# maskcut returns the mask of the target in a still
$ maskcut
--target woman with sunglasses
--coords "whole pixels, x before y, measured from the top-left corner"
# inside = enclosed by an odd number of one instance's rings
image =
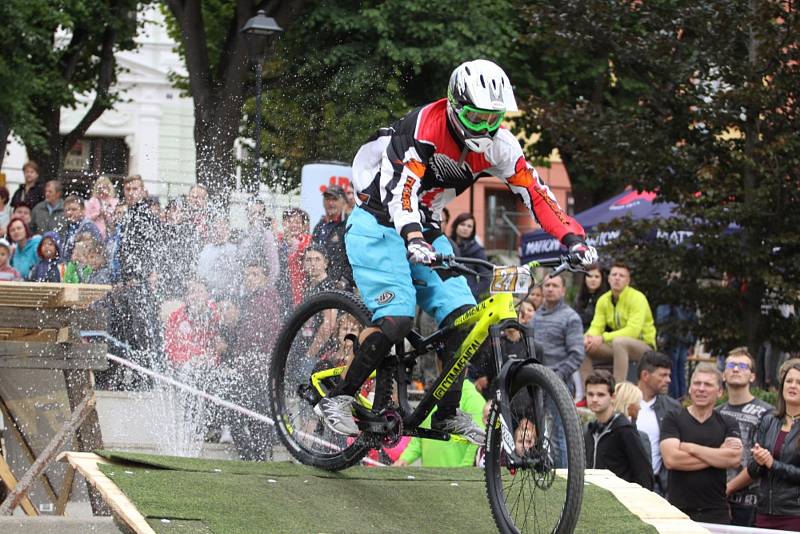
[[[766,414],[760,422],[755,438],[755,443],[751,450],[752,458],[747,467],[747,476],[739,476],[727,486],[729,494],[750,484],[753,480],[760,479],[758,490],[758,509],[755,522],[755,527],[800,532],[800,359],[793,359],[786,362],[780,370],[777,410],[771,414]]]

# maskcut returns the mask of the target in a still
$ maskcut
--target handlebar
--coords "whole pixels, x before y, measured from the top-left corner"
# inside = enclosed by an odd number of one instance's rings
[[[493,270],[496,265],[488,261],[475,258],[461,257],[437,253],[435,264],[431,267],[434,269],[449,270],[461,274],[467,274],[479,276],[481,275],[464,264],[469,264],[482,266],[489,270]],[[575,254],[560,255],[562,256],[540,260],[535,260],[524,265],[530,269],[541,267],[552,267],[553,269],[548,276],[555,276],[565,271],[578,272],[583,272],[579,257]]]

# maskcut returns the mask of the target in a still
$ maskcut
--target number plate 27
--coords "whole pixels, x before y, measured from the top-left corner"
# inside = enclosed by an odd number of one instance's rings
[[[531,281],[530,273],[527,267],[523,266],[512,266],[508,267],[495,267],[493,273],[490,285],[490,293],[503,293],[507,292],[516,293],[527,293],[529,289]]]

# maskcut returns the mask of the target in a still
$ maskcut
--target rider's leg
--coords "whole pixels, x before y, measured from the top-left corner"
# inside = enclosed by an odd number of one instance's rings
[[[431,418],[435,421],[440,421],[451,417],[455,414],[460,402],[463,382],[465,375],[465,370],[462,370],[452,384],[450,388],[440,400],[437,405],[437,410]],[[457,329],[449,337],[446,341],[444,349],[444,356],[441,361],[443,370],[449,369],[453,363],[455,354],[458,348],[466,337],[469,331],[468,329]],[[452,312],[446,317],[441,326],[451,325],[456,318],[468,310],[471,306],[462,306]]]
[[[376,326],[369,327],[360,334],[359,347],[344,377],[332,391],[330,395],[335,396],[341,395],[354,396],[362,385],[368,378],[371,373],[375,370],[394,344],[404,339],[411,329],[413,322],[413,317],[386,316],[378,319]]]

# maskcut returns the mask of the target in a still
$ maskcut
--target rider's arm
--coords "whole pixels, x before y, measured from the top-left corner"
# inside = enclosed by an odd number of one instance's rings
[[[381,167],[381,176],[382,194],[390,216],[396,230],[407,242],[416,237],[422,237],[422,223],[419,207],[418,193],[420,188],[422,179],[427,169],[427,162],[434,149],[433,145],[419,142],[409,135],[405,134],[394,134],[386,148]]]
[[[568,247],[585,237],[585,231],[578,222],[564,212],[550,189],[539,176],[534,167],[527,162],[518,141],[508,130],[501,128],[497,133],[487,156],[493,166],[491,170],[508,185],[512,192],[519,196],[543,229]]]

